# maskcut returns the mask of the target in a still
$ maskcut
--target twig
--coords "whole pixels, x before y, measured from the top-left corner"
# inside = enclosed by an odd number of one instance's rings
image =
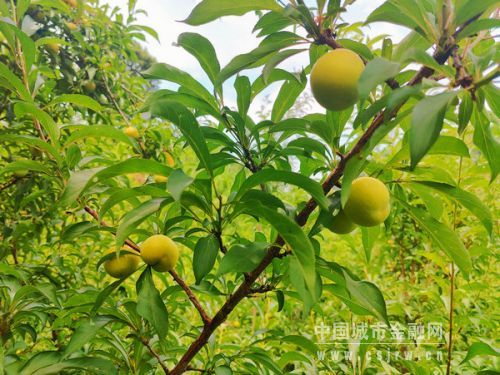
[[[458,45],[455,45],[452,49],[452,53],[453,65],[456,71],[455,80],[455,86],[460,86],[465,89],[468,89],[473,83],[473,79],[467,71],[462,62],[462,60],[458,53]]]
[[[110,88],[107,82],[107,77],[108,76],[104,75],[104,79],[102,80],[104,84],[107,94],[116,110],[117,110],[125,122],[128,127],[132,126],[132,125],[129,120],[128,117],[123,111],[119,105],[110,89]]]
[[[202,320],[205,325],[210,324],[210,319],[207,314],[204,310],[201,304],[187,284],[184,281],[174,270],[168,272],[169,273],[184,291],[187,295],[189,299],[199,313]],[[103,226],[108,227],[109,225],[104,221],[100,219],[98,213],[94,210],[88,206],[84,206],[84,210],[88,213],[97,221]],[[140,253],[140,247],[132,241],[130,239],[126,239],[125,244],[134,250]]]
[[[155,357],[159,364],[162,368],[165,374],[169,374],[169,370],[168,369],[157,352],[152,348],[149,342],[146,338],[142,337],[140,337],[140,340],[143,344],[146,347],[153,357]]]
[[[264,284],[257,287],[254,287],[250,289],[250,294],[259,294],[266,293],[275,289],[276,288],[274,285],[268,284]]]
[[[179,275],[173,270],[172,269],[169,273],[185,292],[192,303],[198,311],[202,320],[204,323],[206,325],[210,324],[211,320],[207,313],[206,313],[198,300],[189,287]]]
[[[8,188],[16,183],[19,179],[20,178],[12,178],[11,180],[2,185],[0,185],[0,192]]]

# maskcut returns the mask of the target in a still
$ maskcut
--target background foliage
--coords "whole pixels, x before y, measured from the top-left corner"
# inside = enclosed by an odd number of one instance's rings
[[[254,31],[260,46],[221,67],[210,41],[198,33],[182,33],[177,43],[196,58],[213,85],[207,88],[179,68],[156,62],[136,42],[156,33],[150,27],[137,24],[135,1],[129,0],[128,17],[95,1],[1,0],[0,5],[0,338],[0,372],[11,374],[88,373],[179,373],[185,370],[219,374],[242,373],[457,373],[496,373],[497,299],[496,233],[498,154],[498,90],[493,81],[498,75],[498,48],[493,36],[498,27],[494,0],[389,0],[371,14],[365,22],[391,22],[408,28],[408,35],[396,45],[389,36],[368,34],[362,25],[343,23],[342,16],[352,1],[291,1],[202,0],[184,22],[196,26],[224,16],[256,11],[260,17]],[[328,350],[314,333],[317,324],[389,322],[399,324],[440,322],[454,333],[436,347],[416,342],[409,348],[366,342],[341,346],[356,351],[358,358],[318,359],[318,352]],[[368,63],[359,84],[360,99],[356,106],[341,112],[312,113],[305,90],[311,66],[327,50],[342,47],[352,49]],[[361,174],[377,176],[392,190],[392,213],[382,227],[360,229],[342,237],[325,229],[348,195],[351,181]],[[130,278],[114,281],[99,267],[109,249],[118,249],[125,243],[134,248],[153,233],[164,233],[182,245],[180,263],[172,274],[160,274],[143,266]],[[366,355],[371,350],[443,351],[443,358],[389,360]],[[270,84],[281,86],[271,107],[253,115],[248,113],[250,103]],[[283,60],[298,53],[309,54],[310,64],[298,73],[278,68]],[[237,109],[223,105],[227,89],[237,94]],[[122,134],[125,127],[135,126],[141,134],[137,140]],[[251,80],[243,70],[258,68],[259,78]],[[162,79],[179,85],[178,90],[163,89]],[[167,182],[155,182],[154,175],[168,176]]]

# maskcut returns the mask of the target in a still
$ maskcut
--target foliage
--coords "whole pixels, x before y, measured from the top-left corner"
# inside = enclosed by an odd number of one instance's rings
[[[181,34],[177,43],[197,60],[211,83],[208,88],[178,67],[156,62],[137,43],[147,35],[158,37],[150,27],[137,24],[135,0],[129,0],[126,16],[95,1],[0,0],[0,345],[0,372],[11,374],[94,373],[152,374],[197,371],[219,374],[244,373],[432,373],[492,371],[497,363],[494,283],[496,279],[495,252],[498,158],[498,98],[495,29],[500,25],[492,15],[494,0],[387,0],[369,16],[365,23],[388,22],[408,28],[408,35],[397,44],[387,35],[371,35],[363,25],[343,22],[352,0],[282,1],[201,0],[184,22],[197,26],[224,16],[256,12],[259,46],[221,66],[210,40],[195,32]],[[369,355],[370,349],[387,350],[392,346],[363,339],[340,342],[356,352],[355,358],[321,358],[327,348],[314,330],[322,322],[385,323],[390,326],[439,322],[452,332],[434,349],[444,353],[444,358],[407,359],[402,356],[388,360]],[[360,97],[354,106],[338,112],[310,109],[306,88],[312,65],[330,49],[349,48],[367,63],[358,85]],[[392,210],[384,224],[340,236],[327,229],[348,198],[352,182],[362,174],[382,180],[391,192]],[[152,234],[166,234],[182,247],[177,269],[162,274],[143,264],[131,277],[112,281],[99,266],[124,245],[135,250]],[[308,52],[309,64],[299,73],[278,68],[284,60]],[[254,114],[255,98],[279,86],[272,108]],[[425,341],[409,344],[416,354],[430,350]],[[132,126],[139,131],[138,139],[122,132]],[[229,96],[236,96],[236,108],[225,105]],[[176,90],[163,88],[162,80],[178,85]]]

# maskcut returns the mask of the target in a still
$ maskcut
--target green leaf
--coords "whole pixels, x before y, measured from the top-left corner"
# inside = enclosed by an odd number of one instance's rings
[[[290,80],[295,80],[300,83],[301,79],[296,75],[281,69],[274,69],[267,78],[267,82],[262,75],[257,78],[252,84],[252,99],[256,97],[260,93],[267,87],[274,82]]]
[[[204,115],[210,115],[219,120],[221,117],[219,109],[199,97],[186,93],[182,92],[182,93],[166,89],[159,89],[150,95],[147,99],[145,105],[145,110],[150,110],[151,106],[154,106],[156,102],[163,100],[172,101],[177,102],[185,106],[194,110],[197,116]]]
[[[179,35],[177,42],[177,44],[183,48],[197,59],[200,65],[211,81],[211,82],[215,84],[216,78],[220,70],[220,65],[214,47],[208,39],[197,33],[186,32]]]
[[[51,140],[52,144],[56,145],[59,138],[60,132],[58,127],[50,115],[44,111],[36,107],[34,104],[26,102],[20,102],[15,104],[14,109],[16,116],[21,117],[25,115],[29,115],[40,122],[42,126],[49,136]]]
[[[87,126],[80,126],[76,127],[76,131],[72,133],[66,140],[64,146],[67,147],[78,140],[88,138],[109,138],[125,143],[129,145],[134,146],[134,142],[127,136],[121,131],[111,126],[105,125],[89,125]]]
[[[218,241],[214,235],[211,234],[207,236],[200,238],[197,243],[194,250],[193,263],[193,269],[196,281],[196,284],[200,284],[202,280],[212,269],[215,263],[219,249]]]
[[[130,173],[143,173],[165,175],[169,175],[171,168],[151,159],[129,159],[106,168],[100,167],[78,171],[72,174],[71,175],[61,198],[61,204],[66,205],[71,204],[93,183],[106,179]]]
[[[455,180],[447,170],[437,167],[430,167],[427,166],[423,167],[417,167],[413,170],[407,167],[401,168],[397,168],[408,173],[415,176],[412,180],[423,181],[430,181],[437,182],[445,184],[452,186],[456,186]]]
[[[61,242],[72,242],[75,238],[79,238],[87,232],[97,229],[99,227],[97,223],[87,221],[83,221],[69,225],[64,228],[60,238]]]
[[[69,103],[88,108],[96,112],[102,112],[102,106],[96,101],[90,97],[85,95],[73,94],[62,94],[50,102],[47,106],[51,106],[62,103]]]
[[[201,25],[212,21],[220,17],[232,15],[238,16],[254,10],[269,10],[280,11],[282,8],[273,0],[240,0],[236,1],[232,0],[203,0],[194,8],[188,17],[183,22],[193,26]]]
[[[167,189],[172,196],[175,200],[179,200],[183,191],[193,182],[193,179],[185,174],[181,169],[175,169],[170,175],[167,182]]]
[[[383,321],[390,327],[390,324],[387,313],[385,301],[381,292],[376,285],[370,282],[354,280],[346,271],[343,271],[346,283],[346,287],[353,300],[357,302],[361,306],[370,312],[374,316]]]
[[[426,1],[404,0],[389,0],[371,14],[369,20],[378,10],[383,9],[383,11],[379,13],[380,21],[384,21],[383,17],[387,17],[386,21],[408,27],[414,29],[430,39],[437,39],[438,35],[435,18],[432,14],[435,10],[435,5]]]
[[[31,160],[18,160],[4,166],[4,168],[0,169],[0,175],[7,173],[24,170],[26,170],[48,174],[51,174],[51,169],[42,163],[37,161]]]
[[[87,320],[81,323],[74,332],[68,345],[65,349],[64,353],[64,357],[66,357],[80,349],[84,344],[88,344],[93,337],[97,334],[100,329],[110,322],[110,318],[105,316],[98,316],[93,319]]]
[[[284,31],[269,35],[268,37],[261,42],[259,46],[248,53],[239,55],[233,58],[220,72],[217,78],[217,85],[219,85],[226,81],[227,79],[241,71],[248,68],[255,68],[267,62],[264,58],[277,53],[280,49],[288,47],[293,45],[300,41],[301,37],[293,33]]]
[[[128,277],[124,277],[124,278],[117,280],[110,284],[100,291],[96,298],[93,306],[91,310],[91,316],[94,316],[102,305],[108,296],[124,282],[127,278]]]
[[[115,239],[116,248],[120,248],[132,232],[137,229],[138,225],[145,220],[151,215],[159,210],[166,204],[171,202],[171,200],[167,198],[157,198],[145,202],[141,204],[137,207],[130,211],[124,215],[118,228],[116,234],[116,241]]]
[[[287,242],[298,261],[300,271],[305,282],[307,288],[313,296],[316,289],[315,254],[314,249],[309,239],[304,233],[301,227],[294,221],[288,217],[273,210],[263,205],[258,201],[248,201],[242,207],[244,211],[251,215],[263,218],[272,226],[276,229],[286,243]]]
[[[470,158],[469,150],[465,142],[458,138],[450,136],[439,136],[434,144],[429,151],[428,154],[444,154],[460,156]]]
[[[403,38],[400,43],[398,43],[394,50],[392,60],[397,61],[401,61],[409,49],[413,48],[417,48],[425,51],[433,44],[419,33],[412,30],[408,35]]]
[[[31,38],[24,32],[14,25],[4,21],[0,19],[0,30],[4,35],[12,48],[15,48],[17,39],[20,42],[24,59],[25,61],[26,70],[30,71],[32,66],[35,61],[36,57],[36,48],[35,44]],[[25,100],[29,100],[26,97]]]
[[[476,110],[474,112],[474,128],[473,143],[479,148],[489,164],[491,172],[491,178],[490,182],[494,181],[500,171],[500,144],[494,137],[491,131],[490,123],[484,115]]]
[[[466,208],[479,219],[486,229],[491,237],[493,233],[493,216],[489,209],[481,201],[477,196],[462,189],[444,184],[426,181],[419,181],[419,183],[429,187],[451,198],[459,203]]]
[[[149,322],[155,329],[160,339],[163,340],[168,332],[168,312],[159,292],[156,288],[152,276],[151,267],[148,266],[141,275],[136,283],[137,297],[137,313]]]
[[[402,199],[397,196],[393,196],[398,200],[398,202],[429,236],[435,244],[443,250],[459,268],[464,274],[466,278],[472,269],[472,264],[469,253],[457,234],[447,226],[433,218],[426,212],[418,208],[410,206]]]
[[[285,49],[285,50],[278,52],[267,61],[262,72],[262,76],[265,82],[271,73],[274,69],[278,65],[282,62],[290,57],[302,52],[307,51],[306,49]]]
[[[243,117],[241,118],[245,118],[247,114],[251,101],[251,86],[249,78],[245,76],[238,76],[235,80],[234,85],[237,95],[237,103],[239,115]]]
[[[473,102],[471,96],[468,92],[465,92],[459,106],[458,119],[458,131],[461,135],[469,123],[472,113],[473,109]]]
[[[494,114],[498,117],[500,117],[500,88],[497,87],[494,83],[495,82],[490,82],[490,83],[482,87],[481,91],[484,93],[484,96],[487,102],[491,108]]]
[[[283,29],[292,24],[296,22],[291,18],[286,16],[280,12],[271,11],[265,14],[259,18],[252,31],[253,32],[259,31],[257,36],[259,37],[283,30]]]
[[[468,349],[466,357],[462,360],[461,364],[468,362],[472,359],[477,356],[492,356],[499,357],[500,355],[500,354],[497,350],[486,343],[482,342],[475,342]]]
[[[321,185],[317,182],[309,178],[298,173],[271,169],[264,169],[248,177],[242,185],[234,199],[238,199],[247,191],[256,186],[272,181],[277,181],[294,185],[300,187],[312,196],[321,208],[328,211],[329,203],[323,192]]]
[[[29,359],[24,365],[21,369],[20,374],[23,375],[30,375],[34,374],[38,370],[53,364],[59,362],[61,358],[61,353],[54,351],[43,351],[36,354]]]
[[[412,120],[409,136],[411,161],[411,166],[413,169],[429,150],[437,139],[442,128],[445,114],[447,107],[450,102],[457,94],[456,92],[447,92],[433,96],[429,96],[418,102],[413,111]]]
[[[156,198],[166,198],[170,195],[162,189],[161,189],[151,184],[140,186],[135,188],[125,189],[120,189],[114,193],[110,195],[108,199],[102,204],[99,213],[99,217],[104,217],[107,212],[115,205],[123,201],[140,196],[150,196]]]
[[[457,8],[455,19],[456,24],[460,25],[469,19],[471,19],[475,16],[486,11],[489,8],[499,4],[496,0],[483,0],[479,1],[475,0],[466,0],[461,2],[461,6]],[[476,21],[471,24],[473,24],[478,21]]]
[[[479,19],[471,23],[462,29],[457,35],[456,40],[459,40],[477,33],[484,30],[492,30],[500,28],[500,20],[492,18],[490,19],[487,18],[483,19]]]
[[[221,366],[219,366],[215,368],[215,375],[232,375],[233,373],[230,367],[225,365]]]
[[[8,134],[2,134],[0,137],[0,142],[6,141],[23,143],[28,145],[34,148],[39,149],[45,152],[51,156],[56,162],[59,167],[63,164],[63,160],[60,155],[60,153],[55,147],[39,138],[28,135]]]
[[[372,90],[379,84],[390,78],[391,78],[398,74],[400,69],[400,65],[398,63],[392,62],[382,58],[376,58],[368,62],[359,80],[358,85],[359,94],[361,98],[367,97]]]
[[[362,237],[362,241],[367,263],[370,263],[371,259],[371,253],[374,245],[376,241],[380,234],[380,226],[375,226],[373,227],[360,227],[361,229]]]
[[[404,63],[408,63],[409,61],[418,63],[426,66],[433,69],[437,72],[441,73],[448,77],[453,77],[455,73],[453,68],[449,66],[439,64],[434,58],[423,50],[418,48],[411,48],[405,53],[402,58]]]
[[[152,114],[160,116],[170,121],[178,127],[196,154],[202,164],[209,173],[212,173],[210,158],[210,154],[202,132],[196,119],[193,115],[187,108],[180,104],[175,102],[164,100],[166,101],[159,101],[152,106],[151,109]]]
[[[0,62],[0,86],[3,80],[7,83],[7,87],[11,90],[15,92],[21,99],[31,102],[32,98],[30,94],[26,88],[21,80],[12,72],[10,70],[6,65]]]
[[[347,39],[337,39],[337,41],[341,44],[343,49],[344,48],[349,49],[355,52],[366,60],[368,61],[373,59],[375,57],[374,56],[370,49],[364,44],[353,40]]]
[[[116,366],[112,361],[97,357],[76,357],[54,364],[42,368],[30,374],[31,375],[49,375],[65,373],[65,370],[73,369],[83,371],[91,371],[92,373],[113,374],[117,374],[116,370]]]
[[[88,169],[83,170],[72,173],[68,181],[65,189],[60,199],[60,204],[64,206],[74,203],[90,182],[92,178],[97,173],[103,169],[101,166],[100,168],[96,168]]]
[[[225,254],[220,263],[217,274],[220,275],[230,272],[252,272],[262,260],[266,254],[267,243],[255,242],[247,245],[239,244],[235,245]]]
[[[210,93],[204,86],[187,73],[173,66],[163,63],[155,63],[143,73],[144,77],[148,79],[153,79],[166,80],[178,84],[191,95],[201,98],[217,110],[218,107],[214,97]]]
[[[295,335],[289,335],[281,338],[280,341],[287,343],[290,343],[295,345],[306,350],[310,354],[315,355],[318,353],[319,349],[318,345],[317,345],[309,339],[303,336]]]
[[[381,22],[386,22],[395,24],[403,26],[413,30],[417,30],[418,32],[424,36],[426,36],[422,29],[418,29],[416,22],[412,18],[412,17],[405,13],[400,11],[397,6],[390,1],[387,1],[373,11],[367,18],[366,23]]]
[[[306,85],[304,81],[300,83],[295,80],[290,80],[284,82],[274,102],[271,115],[271,119],[273,122],[277,122],[281,120],[286,113],[295,103],[297,99],[304,89]]]

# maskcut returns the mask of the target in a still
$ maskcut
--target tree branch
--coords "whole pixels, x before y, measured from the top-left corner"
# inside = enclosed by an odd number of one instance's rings
[[[253,283],[272,261],[276,257],[280,255],[280,250],[284,243],[282,237],[278,236],[274,244],[269,248],[267,253],[259,265],[253,271],[249,273],[238,289],[232,294],[213,318],[210,324],[204,327],[197,339],[192,343],[175,367],[171,371],[172,375],[182,374],[187,368],[189,363],[207,342],[211,335],[219,325],[223,323],[239,302],[247,296],[251,292]],[[371,124],[351,150],[342,158],[337,166],[328,176],[322,185],[324,193],[327,194],[340,179],[349,160],[357,156],[375,132],[384,122],[384,117],[383,113],[379,113],[373,120]],[[311,198],[296,218],[296,222],[301,226],[305,225],[310,215],[317,206],[317,203]],[[431,76],[435,71],[428,67],[422,67],[408,83],[409,87],[418,84],[424,79]],[[450,55],[452,46],[447,43],[442,48],[438,48],[432,57],[440,64],[444,63]],[[394,116],[404,103],[394,109],[391,115]]]
[[[158,353],[154,350],[147,339],[143,337],[140,337],[140,340],[143,345],[147,348],[150,353],[158,362],[162,368],[165,374],[169,374],[169,371],[165,364],[163,362],[161,358]]]
[[[187,295],[189,299],[198,312],[205,326],[210,323],[210,319],[208,315],[204,310],[201,304],[197,298],[189,287],[184,281],[174,270],[168,272],[173,278],[184,291]],[[103,226],[108,227],[109,225],[104,221],[99,219],[99,216],[97,212],[88,206],[84,206],[84,210],[88,213],[97,221]],[[140,247],[132,241],[130,239],[126,239],[125,243],[127,246],[140,253]]]
[[[2,185],[0,185],[0,192],[8,188],[16,183],[19,179],[19,178],[14,177],[9,181]]]
[[[211,320],[207,313],[206,313],[198,300],[189,287],[179,275],[173,270],[172,269],[169,273],[185,292],[192,303],[198,311],[203,322],[206,325],[210,324]]]

